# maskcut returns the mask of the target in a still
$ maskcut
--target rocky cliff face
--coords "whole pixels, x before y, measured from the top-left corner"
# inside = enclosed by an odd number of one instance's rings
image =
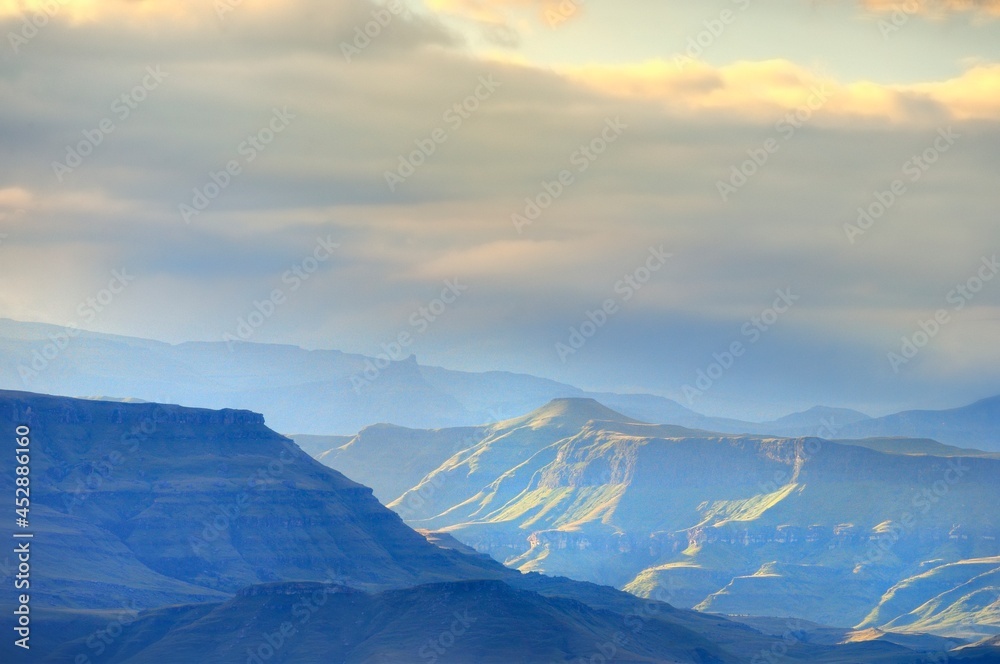
[[[238,426],[265,425],[264,415],[250,411],[229,409],[217,410],[190,408],[173,405],[120,402],[65,398],[4,390],[2,406],[6,419],[31,425],[38,424],[123,424],[128,420],[136,423],[177,425],[182,424],[205,426]]]
[[[0,392],[0,429],[12,435],[17,425],[31,428],[32,528],[39,553],[36,601],[58,606],[115,607],[136,596],[146,605],[215,598],[255,583],[283,580],[331,581],[368,588],[392,587],[428,581],[501,576],[507,573],[498,565],[432,546],[374,498],[371,490],[318,463],[285,438],[267,428],[260,414],[235,410],[213,411],[152,404],[127,404]],[[12,493],[13,476],[4,472],[0,484]]]

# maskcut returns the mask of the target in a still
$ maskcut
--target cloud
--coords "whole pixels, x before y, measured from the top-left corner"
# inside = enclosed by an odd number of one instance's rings
[[[21,187],[8,187],[6,188],[0,188],[0,209],[9,210],[16,210],[31,205],[33,198],[32,193]]]
[[[266,16],[273,18],[287,16],[290,7],[313,4],[315,9],[324,8],[327,12],[317,13],[318,20],[322,20],[322,14],[332,11],[337,15],[351,10],[339,9],[327,3],[311,3],[307,0],[294,0],[290,3],[277,0],[101,0],[0,0],[0,18],[14,16],[67,18],[76,24],[112,23],[127,23],[132,25],[172,23],[191,26],[207,18],[214,21],[248,15]]]
[[[866,9],[878,13],[890,13],[902,10],[909,14],[916,13],[932,16],[941,17],[949,14],[964,13],[973,13],[988,16],[1000,16],[1000,0],[862,0],[862,4]]]
[[[519,288],[528,287],[539,288],[541,280],[548,290],[561,290],[569,285],[566,281],[580,284],[580,279],[567,280],[554,278],[560,273],[568,275],[581,267],[579,258],[596,256],[602,251],[618,250],[608,244],[609,237],[586,235],[581,237],[533,241],[498,240],[447,251],[427,262],[419,265],[406,276],[426,280],[439,280],[458,275],[474,279],[500,279]]]
[[[962,119],[986,119],[995,121],[1000,119],[1000,97],[997,93],[1000,88],[1000,65],[984,65],[971,68],[958,77],[946,81],[922,83],[898,88],[902,94],[921,96],[941,104],[950,110],[953,116]]]
[[[0,229],[4,234],[0,316],[66,322],[78,303],[123,265],[136,275],[136,287],[96,324],[99,329],[179,340],[219,339],[309,251],[317,236],[332,232],[343,248],[255,338],[374,353],[448,277],[470,284],[468,295],[414,349],[422,359],[478,368],[517,368],[585,383],[674,390],[769,302],[775,288],[791,285],[803,294],[802,307],[747,366],[755,369],[718,392],[728,398],[737,392],[819,400],[829,392],[816,375],[844,394],[898,394],[896,386],[876,381],[885,352],[977,262],[985,247],[999,246],[994,187],[982,174],[994,171],[1000,141],[997,66],[983,61],[954,76],[901,85],[839,78],[790,60],[737,61],[725,66],[667,61],[546,68],[526,58],[489,59],[466,47],[432,14],[396,22],[350,63],[339,46],[370,18],[375,4],[304,1],[279,5],[246,0],[220,22],[211,3],[96,3],[96,18],[57,17],[0,72]],[[552,345],[614,290],[614,284],[643,261],[648,246],[661,244],[676,256],[568,367],[559,363]],[[937,127],[953,123],[963,138],[853,247],[841,227],[900,175],[900,165],[933,141]],[[286,104],[297,118],[190,226],[183,223],[176,208],[239,152],[237,146]],[[831,98],[728,203],[720,200],[716,183],[775,131],[775,122],[825,85]],[[992,324],[971,315],[948,330],[969,345],[947,343],[928,351],[922,385],[933,391],[938,351],[962,366],[996,367],[984,345]],[[50,164],[109,115],[118,126],[63,183],[55,180]],[[568,167],[575,182],[520,236],[510,219]],[[396,192],[389,192],[383,175],[441,126],[448,136]],[[171,76],[124,120],[118,121],[109,106],[157,63]],[[570,156],[598,136],[608,118],[620,117],[629,129],[581,173]],[[443,115],[473,92],[481,76],[492,76],[503,85],[454,130]],[[544,3],[496,3],[499,12],[540,14]],[[969,310],[995,311],[1000,291],[984,292]],[[19,17],[0,20],[0,35],[19,28]]]
[[[867,81],[842,82],[787,60],[743,61],[720,67],[689,59],[655,60],[638,64],[604,65],[564,68],[563,73],[570,79],[591,87],[605,94],[654,101],[673,114],[691,117],[710,112],[764,120],[808,104],[814,104],[819,124],[841,124],[859,119],[881,120],[896,123],[931,123],[957,119],[997,120],[1000,116],[1000,97],[995,93],[1000,86],[1000,65],[976,65],[952,79],[905,85],[888,85]]]
[[[582,6],[585,0],[428,0],[427,5],[434,11],[458,16],[482,23],[497,25],[506,25],[515,20],[515,16],[527,12],[534,15],[547,25],[554,26],[571,17],[575,17]]]
[[[214,3],[198,2],[194,0],[179,0],[172,2],[133,0],[3,0],[0,4],[0,17],[9,16],[47,17],[52,18],[57,16],[69,18],[72,22],[78,24],[105,21],[112,17],[117,20],[140,21],[189,21],[200,14],[215,13]],[[255,2],[251,0],[245,4],[258,8],[266,4],[276,5],[277,3]],[[229,5],[237,5],[242,0],[219,0]]]
[[[534,14],[547,23],[549,16],[568,14],[575,15],[575,11],[585,8],[586,0],[428,0],[427,6],[434,11],[450,14],[485,23],[503,24],[511,22],[515,16],[526,11]],[[1000,14],[1000,0],[859,0],[863,7],[875,13],[890,13],[905,7],[906,12],[938,16],[956,13],[975,13],[994,16]]]

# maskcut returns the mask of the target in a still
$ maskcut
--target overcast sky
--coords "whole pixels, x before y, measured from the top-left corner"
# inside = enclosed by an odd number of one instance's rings
[[[1000,283],[992,260],[1000,248],[1000,2],[723,0],[718,2],[443,0],[403,3],[234,0],[190,1],[0,2],[0,316],[166,340],[224,340],[259,308],[249,340],[375,354],[406,332],[419,362],[459,369],[524,371],[590,388],[659,393],[704,412],[764,418],[821,403],[881,413],[901,408],[954,406],[1000,392]],[[82,304],[111,285],[100,311]]]

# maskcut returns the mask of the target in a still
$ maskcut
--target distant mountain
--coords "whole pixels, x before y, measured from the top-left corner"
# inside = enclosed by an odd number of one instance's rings
[[[363,428],[356,436],[334,440],[323,437],[292,436],[296,443],[304,447],[314,445],[321,447],[332,443],[336,445],[314,455],[317,460],[348,475],[369,486],[378,485],[375,496],[384,503],[389,503],[418,482],[454,454],[467,448],[486,434],[491,427],[462,427],[432,431],[413,429],[387,424],[380,424]]]
[[[625,417],[592,399],[573,400],[557,399],[525,416],[489,425],[430,430],[418,430],[384,424],[367,427],[345,442],[341,439],[297,435],[292,437],[299,445],[322,447],[331,444],[338,444],[314,455],[318,460],[351,476],[368,485],[377,486],[376,496],[385,503],[390,503],[456,454],[487,438],[500,436],[517,429],[535,429],[562,430],[578,428],[591,419],[611,418],[628,421]],[[383,472],[385,468],[392,468],[392,473]]]
[[[1000,453],[992,453],[972,448],[962,448],[943,444],[934,440],[923,438],[888,437],[886,438],[845,439],[836,439],[832,442],[848,445],[859,446],[889,454],[948,456],[971,456],[1000,458]]]
[[[309,351],[293,346],[249,343],[202,342],[173,345],[149,340],[79,331],[71,338],[63,327],[0,319],[0,389],[85,396],[98,395],[212,408],[240,408],[265,413],[272,426],[279,431],[318,435],[353,434],[369,424],[386,423],[419,428],[472,425],[495,421],[534,409],[557,397],[585,397],[589,394],[575,387],[532,376],[502,372],[468,373],[418,365],[412,356],[383,367],[377,359],[330,350]],[[637,403],[656,403],[663,416],[699,419],[703,417],[667,399],[637,396]],[[625,403],[634,399],[629,396],[619,396]]]
[[[849,424],[839,429],[836,436],[846,438],[863,438],[897,436],[920,438],[930,438],[944,443],[961,447],[974,447],[993,452],[1000,452],[1000,396],[982,400],[965,407],[937,411],[925,410],[915,410]]]
[[[721,434],[675,426],[642,423],[587,399],[559,399],[526,415],[484,427],[411,432],[395,440],[392,429],[360,434],[353,440],[352,472],[364,476],[412,526],[448,532],[460,541],[524,571],[538,571],[622,587],[643,596],[666,590],[675,604],[721,613],[790,616],[847,627],[863,622],[892,586],[913,575],[922,562],[936,559],[945,564],[999,553],[1000,515],[991,507],[1000,501],[1000,460],[926,441],[829,441],[821,439]],[[425,453],[418,468],[404,465],[397,475],[378,477],[390,457],[404,458],[411,446]],[[921,622],[943,635],[956,633],[948,624]],[[400,494],[400,486],[414,480],[437,460],[443,461]],[[886,626],[902,614],[885,614],[873,626]],[[992,624],[981,615],[980,634],[988,634]],[[324,459],[336,465],[337,455]]]
[[[303,434],[295,434],[290,436],[302,450],[318,460],[321,460],[321,456],[350,442],[354,436],[326,436]]]
[[[31,660],[42,662],[161,664],[274,661],[289,664],[324,662],[532,662],[572,661],[748,663],[783,646],[792,662],[851,661],[863,664],[912,664],[917,651],[890,643],[792,644],[742,625],[596,585],[509,570],[442,533],[415,533],[375,500],[369,489],[314,461],[251,412],[62,398],[19,392],[0,392],[0,428],[13,433],[19,425],[30,427],[31,491],[30,529],[32,533],[31,609],[35,622]],[[506,426],[522,444],[532,444],[528,430],[572,433],[587,416],[613,417],[606,421],[625,428],[645,426],[613,414],[594,402],[559,402]],[[20,661],[10,638],[0,641],[0,661]],[[0,473],[0,490],[13,495],[15,473]],[[12,612],[0,624],[11,634]]]
[[[850,424],[867,421],[871,419],[868,415],[851,409],[835,408],[817,406],[802,412],[791,414],[775,420],[760,423],[756,432],[764,432],[776,435],[818,435],[818,431],[825,430],[832,431]]]
[[[276,431],[320,436],[353,435],[365,427],[383,422],[416,429],[469,426],[500,421],[538,408],[555,398],[592,398],[614,410],[641,421],[673,424],[690,428],[731,433],[849,438],[895,437],[930,438],[947,444],[1000,452],[998,398],[953,411],[920,411],[873,419],[854,410],[818,407],[762,424],[705,416],[669,399],[655,395],[593,392],[534,376],[504,372],[471,373],[419,365],[413,357],[383,364],[383,360],[332,350],[309,351],[294,346],[220,341],[171,344],[137,338],[68,330],[57,326],[0,319],[0,389],[84,396],[108,395],[105,399],[176,403],[199,407],[248,409],[265,414]]]

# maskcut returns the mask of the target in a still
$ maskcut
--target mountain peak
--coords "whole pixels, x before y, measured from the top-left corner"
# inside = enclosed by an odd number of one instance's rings
[[[1000,395],[990,397],[979,400],[967,407],[967,408],[971,409],[993,411],[1000,410]],[[962,410],[961,408],[954,410]]]
[[[518,419],[533,428],[539,428],[545,426],[566,426],[579,427],[592,420],[637,423],[637,421],[609,408],[592,398],[556,398],[539,408]]]
[[[873,419],[866,414],[853,409],[831,407],[818,405],[806,410],[790,414],[763,424],[781,427],[837,427]],[[781,433],[780,429],[774,433]]]

